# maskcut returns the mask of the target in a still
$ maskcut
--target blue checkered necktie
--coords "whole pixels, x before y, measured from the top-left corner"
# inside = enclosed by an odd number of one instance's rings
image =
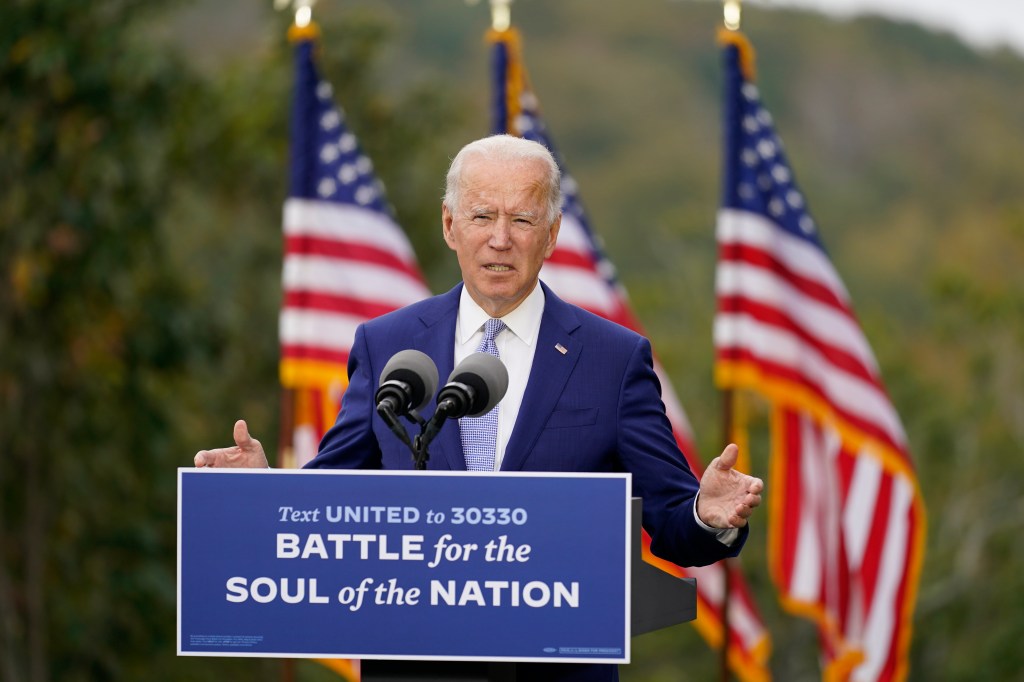
[[[478,417],[464,417],[460,419],[461,440],[468,470],[493,471],[497,444],[498,420],[498,408],[494,407],[490,412]],[[477,350],[498,357],[498,352],[494,339],[507,326],[499,318],[486,321],[483,338]]]

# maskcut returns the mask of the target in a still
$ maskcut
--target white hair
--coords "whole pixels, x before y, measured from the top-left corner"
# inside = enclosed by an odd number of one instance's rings
[[[478,156],[509,163],[534,160],[539,161],[545,165],[547,171],[543,183],[546,189],[547,222],[552,224],[560,210],[562,201],[560,169],[551,152],[542,144],[508,134],[500,134],[479,139],[465,145],[453,159],[447,174],[445,191],[443,202],[452,211],[459,205],[459,193],[465,160],[471,156]]]

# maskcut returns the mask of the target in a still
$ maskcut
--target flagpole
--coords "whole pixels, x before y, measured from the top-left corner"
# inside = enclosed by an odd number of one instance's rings
[[[283,468],[292,468],[296,465],[293,440],[295,429],[295,390],[282,385],[279,393],[280,409],[278,444],[276,459],[277,466]],[[281,10],[294,6],[294,18],[292,30],[299,29],[310,30],[312,7],[316,0],[274,0],[274,9]],[[281,661],[281,682],[295,682],[295,663],[293,659],[287,658]]]
[[[729,614],[732,588],[731,577],[732,559],[724,559],[723,564],[723,593],[721,609],[722,643],[720,655],[720,678],[722,682],[730,682],[729,655],[730,641]],[[730,443],[734,429],[734,389],[727,388],[722,391],[722,438],[725,446]],[[741,23],[741,0],[723,0],[723,24],[728,31],[738,31]]]
[[[276,463],[279,468],[294,468],[297,463],[294,448],[294,433],[296,424],[295,413],[296,391],[282,384],[279,396],[280,405],[278,445],[276,459]],[[294,41],[299,32],[313,31],[317,30],[312,21],[312,8],[317,0],[274,0],[274,8],[279,11],[294,8],[293,24],[289,31],[289,39]],[[293,678],[292,661],[285,660],[285,682],[290,682]]]

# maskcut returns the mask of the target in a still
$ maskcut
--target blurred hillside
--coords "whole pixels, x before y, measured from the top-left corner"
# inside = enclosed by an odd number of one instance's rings
[[[280,208],[286,192],[290,54],[283,36],[289,19],[252,0],[183,3],[49,0],[4,4],[0,16],[0,268],[7,280],[0,297],[0,680],[280,679],[276,661],[175,658],[175,467],[189,465],[195,450],[228,442],[232,421],[243,415],[266,445],[277,441],[276,318],[280,295]],[[1024,457],[1024,146],[1024,59],[1009,52],[978,53],[949,36],[879,19],[832,21],[813,14],[748,8],[742,26],[758,50],[759,85],[838,270],[843,275],[909,436],[929,514],[930,533],[918,603],[910,673],[911,680],[1024,679],[1024,618],[1012,597],[1024,588]],[[722,16],[717,2],[517,0],[511,11],[547,122],[581,190],[582,199],[690,416],[705,459],[719,451],[719,401],[711,381],[715,214],[720,181],[720,63],[714,36]],[[458,270],[440,238],[438,206],[446,160],[464,142],[489,132],[488,9],[456,0],[319,2],[323,69],[381,177],[435,291],[453,285]],[[742,560],[774,639],[773,672],[778,680],[817,680],[816,638],[809,624],[780,612],[767,578],[763,534],[754,533]],[[688,625],[637,638],[624,680],[712,679],[718,659]],[[764,414],[755,409],[754,472],[767,477]],[[302,663],[295,670],[300,680],[326,679],[317,665]]]

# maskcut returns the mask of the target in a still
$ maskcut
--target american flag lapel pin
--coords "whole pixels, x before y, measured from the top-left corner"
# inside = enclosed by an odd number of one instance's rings
[[[567,349],[561,344],[556,342],[555,346],[556,350],[563,355],[567,354]]]

